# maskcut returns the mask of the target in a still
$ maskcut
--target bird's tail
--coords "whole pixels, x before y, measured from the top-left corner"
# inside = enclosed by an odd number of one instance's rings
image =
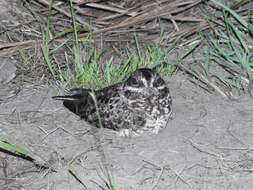
[[[90,97],[90,90],[86,89],[71,89],[69,95],[61,96],[53,96],[52,98],[56,100],[63,100],[63,105],[67,108],[72,112],[80,116],[82,111],[87,105],[88,100]]]

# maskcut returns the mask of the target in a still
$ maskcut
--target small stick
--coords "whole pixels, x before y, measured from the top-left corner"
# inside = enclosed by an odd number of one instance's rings
[[[219,155],[208,151],[206,150],[201,149],[203,148],[198,147],[196,143],[195,143],[191,140],[189,140],[189,141],[193,148],[197,149],[199,152],[207,154],[215,157],[221,158],[223,157]]]
[[[162,176],[164,172],[164,167],[162,167],[161,171],[155,184],[152,188],[152,190],[153,190],[158,186],[158,182],[159,183]]]
[[[72,18],[71,15],[71,14],[55,5],[53,5],[52,8],[64,15],[70,18]],[[44,0],[34,0],[36,1],[43,5],[48,6],[49,8],[50,4],[48,1]],[[84,25],[86,25],[90,27],[91,27],[90,25],[79,18],[78,17],[74,19],[76,20],[80,23]]]
[[[72,171],[74,169],[68,169],[68,172],[81,184],[85,189],[89,189],[87,187],[76,174]]]

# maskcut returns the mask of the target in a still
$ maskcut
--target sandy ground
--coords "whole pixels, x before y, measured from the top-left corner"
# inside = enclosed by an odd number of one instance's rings
[[[40,169],[30,162],[10,155],[0,151],[0,190],[72,190],[97,190],[106,188],[104,181],[106,177],[104,166],[110,171],[111,178],[120,190],[165,190],[170,189],[185,190],[189,189],[200,190],[210,190],[214,189],[221,190],[241,190],[252,189],[253,185],[253,100],[247,95],[241,95],[238,100],[228,101],[217,95],[211,95],[190,83],[186,76],[179,73],[168,81],[172,93],[174,117],[168,124],[168,126],[157,135],[143,136],[136,138],[121,138],[114,131],[104,130],[102,141],[97,140],[100,132],[77,117],[64,108],[60,102],[52,100],[51,96],[61,93],[55,86],[39,85],[28,83],[21,87],[13,80],[7,84],[0,84],[0,137],[6,139],[10,142],[22,145],[31,151],[33,156],[42,163],[46,163],[50,169]],[[14,0],[9,1],[0,0],[0,17],[2,22],[11,19],[14,23],[19,20],[17,7]],[[0,58],[0,63],[18,64],[9,58],[4,60]]]
[[[173,98],[174,119],[169,122],[168,126],[157,135],[134,138],[123,138],[109,130],[105,130],[103,142],[98,142],[96,138],[98,132],[65,109],[60,102],[52,100],[51,96],[59,93],[55,87],[26,85],[16,97],[6,100],[0,104],[0,123],[1,135],[13,142],[24,145],[38,157],[48,163],[56,172],[45,170],[40,171],[29,162],[8,155],[0,152],[0,158],[2,165],[0,172],[1,185],[3,189],[50,189],[58,190],[77,189],[101,189],[96,183],[105,186],[102,181],[105,177],[101,168],[103,163],[108,167],[115,182],[122,189],[225,189],[253,189],[253,155],[252,151],[253,137],[253,119],[252,115],[253,107],[252,99],[245,95],[234,101],[227,101],[218,96],[206,94],[187,80],[185,76],[179,74],[173,77],[169,82]],[[76,178],[82,181],[82,185]],[[70,171],[74,173],[73,177]]]

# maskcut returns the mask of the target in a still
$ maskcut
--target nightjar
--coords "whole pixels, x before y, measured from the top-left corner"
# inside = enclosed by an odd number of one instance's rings
[[[171,111],[172,101],[169,90],[163,78],[156,72],[151,69],[143,68],[135,71],[124,81],[99,90],[94,91],[90,89],[84,89],[80,88],[72,89],[68,95],[64,96],[54,96],[53,98],[57,100],[63,100],[63,105],[72,112],[78,115],[89,123],[99,128],[102,123],[104,128],[112,129],[118,131],[120,136],[138,136],[143,133],[150,134],[157,134],[159,130],[165,127],[171,116],[172,110]]]

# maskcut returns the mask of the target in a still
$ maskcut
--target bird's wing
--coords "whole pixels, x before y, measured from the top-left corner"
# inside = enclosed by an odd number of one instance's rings
[[[63,105],[67,108],[72,112],[82,117],[84,113],[83,112],[83,111],[88,109],[88,108],[93,106],[94,108],[94,103],[91,96],[90,95],[91,90],[90,89],[86,89],[76,88],[75,89],[71,89],[69,94],[64,96],[55,96],[51,98],[58,100],[63,100]]]
[[[98,106],[99,107],[103,107],[103,105],[108,103],[111,97],[118,96],[120,84],[116,84],[102,89],[101,90],[93,91],[91,89],[75,88],[70,90],[69,94],[62,96],[55,96],[51,98],[58,100],[63,100],[63,105],[71,111],[82,118],[89,120],[88,116],[92,116],[96,115],[96,109],[94,101],[93,97],[94,98],[95,96]],[[91,96],[91,93],[94,93],[94,97]]]

